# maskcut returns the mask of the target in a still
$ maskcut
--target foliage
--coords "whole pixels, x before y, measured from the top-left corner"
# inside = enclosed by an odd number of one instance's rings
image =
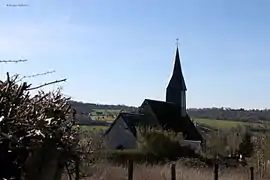
[[[209,154],[213,158],[217,156],[218,155],[225,155],[226,153],[227,140],[225,135],[221,132],[220,131],[216,132],[217,131],[211,131],[206,137],[206,148],[207,154]]]
[[[260,133],[255,135],[252,140],[253,148],[254,150],[250,158],[249,159],[249,164],[252,166],[254,166],[256,171],[262,176],[264,176],[267,171],[267,166],[269,166],[268,161],[269,163],[270,157],[270,133],[268,132],[264,134]]]
[[[31,94],[31,90],[37,89],[32,87],[25,82],[18,84],[17,81],[19,77],[18,75],[11,77],[7,74],[7,81],[0,81],[0,163],[1,167],[0,176],[2,178],[11,178],[20,179],[23,177],[27,179],[37,179],[42,175],[46,164],[50,163],[51,160],[57,160],[58,171],[53,173],[60,175],[65,164],[69,162],[76,155],[78,139],[77,140],[78,131],[72,127],[75,123],[75,112],[71,113],[71,109],[68,103],[68,99],[62,96],[59,89],[58,91],[46,93],[40,90],[36,95]]]
[[[213,157],[220,156],[227,157],[225,156],[231,155],[235,155],[238,153],[240,145],[241,144],[243,139],[243,135],[245,134],[245,129],[240,126],[229,128],[224,129],[220,129],[217,131],[213,131],[206,135],[206,146],[207,154]]]
[[[246,130],[241,127],[241,126],[237,126],[226,130],[225,134],[227,141],[227,146],[228,152],[229,154],[234,155],[238,154],[240,144],[241,144],[243,139],[243,135],[245,131]]]
[[[136,107],[134,107],[123,105],[106,105],[90,103],[86,103],[74,101],[70,101],[71,106],[79,112],[81,112],[88,113],[92,111],[92,110],[96,112],[96,110],[99,110],[99,112],[103,112],[105,110],[111,110],[109,111],[115,110],[115,112],[118,112],[118,114],[121,109],[126,109],[130,112],[131,111],[135,111],[136,109]]]
[[[100,153],[100,152],[104,150],[103,137],[104,132],[103,130],[95,131],[84,130],[80,129],[80,135],[78,145],[80,146],[78,146],[80,150],[80,154],[78,154],[80,157],[80,170],[82,178],[84,176],[86,175],[82,172],[84,172],[90,167],[97,162],[101,160]]]
[[[254,149],[254,146],[251,140],[251,134],[250,132],[246,132],[244,136],[243,140],[239,146],[239,153],[240,153],[246,157],[251,157],[253,153]]]
[[[128,164],[126,163],[130,160],[132,160],[137,163],[143,163],[145,162],[153,164],[158,163],[164,162],[164,158],[161,158],[152,153],[144,152],[143,150],[139,149],[129,149],[131,150],[125,149],[127,150],[118,150],[104,151],[106,152],[102,155],[100,155],[100,157],[105,159],[112,163],[121,164]]]
[[[137,128],[140,129],[136,132],[139,132],[137,137],[138,141],[138,147],[143,151],[150,154],[154,154],[154,155],[162,158],[166,158],[171,160],[186,156],[195,156],[195,152],[188,147],[182,147],[180,143],[183,138],[181,133],[177,133],[169,131],[166,131],[158,129],[142,128]]]
[[[215,128],[228,128],[235,127],[240,125],[244,125],[244,123],[239,121],[235,121],[223,120],[207,119],[197,118],[193,119],[198,123],[204,125]]]

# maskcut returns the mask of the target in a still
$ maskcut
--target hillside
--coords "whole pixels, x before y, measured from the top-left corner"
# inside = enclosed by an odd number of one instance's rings
[[[192,119],[199,124],[203,131],[216,130],[220,128],[229,128],[239,126],[249,126],[250,130],[254,132],[260,132],[269,131],[269,124],[264,122],[268,122],[270,123],[269,119],[270,110],[249,110],[237,109],[211,108],[206,108],[204,109],[188,109],[188,112]],[[121,105],[106,105],[90,103],[86,103],[70,101],[72,108],[76,109],[78,113],[78,119],[80,125],[87,125],[82,129],[87,129],[91,130],[96,129],[107,129],[119,113],[120,111],[135,112],[138,108],[129,106]],[[91,119],[97,121],[89,121],[89,112],[91,116]]]
[[[132,111],[136,110],[136,107],[129,106],[123,105],[108,105],[100,104],[90,103],[86,103],[75,101],[70,101],[71,107],[75,109],[79,112],[86,113],[90,113],[93,109],[97,109],[112,110],[119,110],[123,109],[127,111]]]
[[[241,109],[219,108],[205,108],[201,109],[191,108],[193,109],[188,109],[188,111],[189,115],[193,118],[206,119],[227,120],[234,121],[242,121],[251,123],[255,122],[256,123],[263,121],[270,121],[270,110],[267,109],[263,110],[249,110]],[[95,113],[98,111],[103,110],[108,112],[108,111],[113,114],[117,114],[120,110],[123,110],[128,112],[132,112],[136,111],[137,108],[135,107],[123,105],[106,105],[90,103],[86,103],[74,101],[70,101],[71,106],[79,112],[82,113]]]

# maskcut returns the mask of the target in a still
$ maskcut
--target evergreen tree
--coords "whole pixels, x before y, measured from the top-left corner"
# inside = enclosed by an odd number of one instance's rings
[[[252,142],[251,141],[251,134],[248,132],[246,132],[246,133],[241,144],[239,146],[239,152],[243,155],[247,157],[250,157],[252,155],[254,148],[254,146]]]

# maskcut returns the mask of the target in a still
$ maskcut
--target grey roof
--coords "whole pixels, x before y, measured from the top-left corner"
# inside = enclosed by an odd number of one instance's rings
[[[136,128],[139,124],[143,123],[143,119],[144,119],[142,114],[138,114],[132,113],[121,112],[111,125],[107,130],[104,135],[108,134],[115,124],[119,118],[122,118],[127,125],[127,126],[132,134],[136,137],[137,137]]]
[[[144,104],[148,104],[153,112],[157,119],[159,124],[164,128],[162,129],[171,130],[175,132],[182,132],[184,136],[185,136],[187,140],[198,140],[202,141],[203,139],[201,135],[193,123],[188,115],[184,117],[181,116],[180,111],[180,107],[174,103],[170,103],[166,102],[147,99],[142,103]],[[137,137],[136,127],[141,124],[142,125],[146,125],[151,126],[151,122],[147,117],[142,114],[124,113],[120,113],[118,116],[105,133],[104,135],[108,134],[115,124],[119,118],[122,118],[125,122],[126,123],[128,128],[132,134],[136,137]]]
[[[182,132],[184,136],[186,136],[187,141],[188,140],[198,140],[202,141],[203,139],[201,135],[193,123],[188,115],[187,115],[183,117],[181,114],[180,110],[180,106],[174,103],[159,101],[147,99],[142,103],[144,104],[148,104],[155,115],[159,123],[164,129],[171,130],[175,132]]]

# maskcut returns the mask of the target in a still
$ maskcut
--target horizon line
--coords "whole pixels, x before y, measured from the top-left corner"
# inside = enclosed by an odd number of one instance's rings
[[[246,111],[256,110],[261,111],[266,110],[270,110],[270,108],[246,108],[240,107],[242,108],[237,107],[239,108],[223,107],[225,106],[218,107],[212,106],[214,107],[193,107],[187,108],[187,110],[196,109],[221,109],[228,110],[226,109],[233,110],[240,110],[242,109]],[[70,101],[74,101],[79,103],[90,104],[100,105],[109,106],[123,106],[135,108],[141,107],[139,106],[130,105],[124,104],[112,104],[114,103],[110,104],[102,103],[89,102],[81,100],[78,100],[70,99]]]

